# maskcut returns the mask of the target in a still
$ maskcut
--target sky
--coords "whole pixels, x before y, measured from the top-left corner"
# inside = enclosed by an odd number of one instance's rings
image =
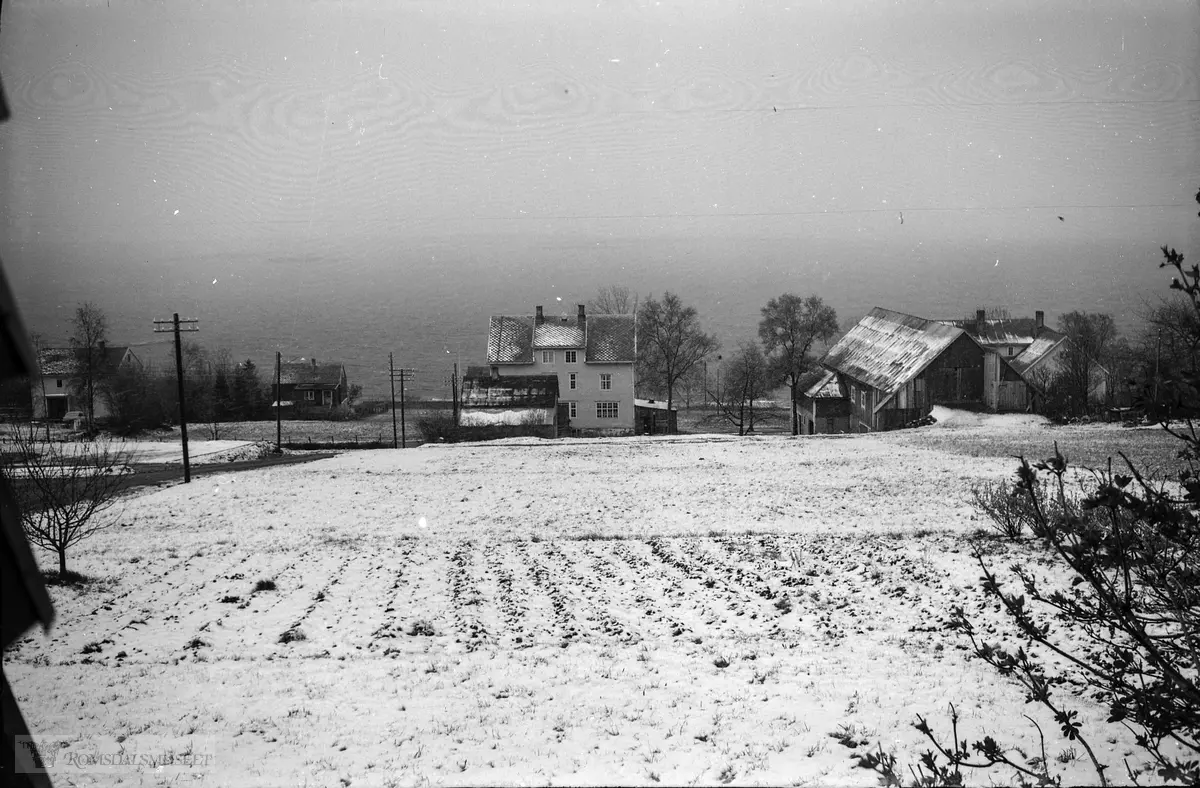
[[[1140,309],[1166,292],[1157,249],[1164,243],[1200,256],[1200,226],[1193,197],[1200,185],[1200,6],[1193,2],[818,2],[385,2],[381,0],[160,3],[7,1],[0,14],[0,70],[14,117],[0,128],[0,254],[30,329],[65,340],[75,304],[90,298],[109,313],[113,343],[153,343],[152,320],[176,312],[202,320],[199,340],[269,365],[274,353],[346,360],[351,376],[382,394],[388,353],[419,369],[417,389],[437,394],[448,359],[481,363],[489,314],[573,311],[602,285],[623,284],[642,294],[679,292],[727,347],[754,333],[762,304],[780,292],[818,293],[848,322],[879,305],[935,319],[1001,306],[1016,315],[1084,309],[1111,312],[1128,333]],[[166,360],[166,346],[147,345],[146,354]]]

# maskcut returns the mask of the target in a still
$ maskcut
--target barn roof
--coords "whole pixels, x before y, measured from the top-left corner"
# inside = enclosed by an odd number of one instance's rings
[[[465,376],[462,385],[461,400],[463,407],[543,408],[556,406],[559,388],[557,375],[511,375],[501,377],[479,376]]]
[[[886,393],[891,393],[916,375],[964,333],[961,328],[876,307],[832,347],[821,361],[824,366]]]
[[[490,318],[488,342],[488,360],[490,364],[533,363],[534,349],[585,348],[584,362],[632,363],[635,358],[635,324],[633,315],[588,315],[581,329],[576,318],[547,318],[540,326],[533,315],[494,315]]]
[[[295,385],[299,388],[315,388],[336,387],[340,385],[343,366],[340,362],[329,362],[318,364],[314,361],[283,362],[280,366],[280,385]]]
[[[983,345],[1031,344],[1042,332],[1050,330],[1043,327],[1039,331],[1035,318],[1018,318],[984,319],[981,326],[977,318],[965,318],[938,321],[962,329]]]

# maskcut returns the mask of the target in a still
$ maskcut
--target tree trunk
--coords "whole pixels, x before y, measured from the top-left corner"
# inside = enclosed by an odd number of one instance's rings
[[[65,547],[62,547],[57,550],[58,554],[59,568],[59,576],[60,580],[64,580],[67,572],[66,563],[66,551]]]

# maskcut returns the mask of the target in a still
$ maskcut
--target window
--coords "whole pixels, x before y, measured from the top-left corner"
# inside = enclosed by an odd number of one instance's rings
[[[323,405],[332,405],[333,401],[333,392],[327,390],[323,392]]]
[[[1010,345],[1007,349],[1007,355],[1011,357],[1012,356],[1014,355],[1014,348]]]
[[[597,418],[618,418],[618,407],[619,403],[615,402],[596,402],[596,412]]]
[[[569,418],[577,418],[577,402],[567,402],[568,408],[568,414]]]
[[[575,390],[577,387],[577,373],[569,373],[569,383],[568,388],[571,390]]]
[[[577,363],[577,351],[573,350],[566,350],[565,353],[565,362],[570,364]]]
[[[547,364],[554,364],[554,351],[550,350],[542,350],[542,363]]]
[[[311,401],[315,400],[315,391],[305,391],[305,398],[307,401]]]
[[[58,388],[62,388],[63,386],[63,380],[61,379],[57,379],[56,382],[56,387]]]
[[[867,406],[866,405],[866,391],[861,389],[859,393],[860,395],[860,407],[865,410]]]
[[[612,377],[611,373],[601,373],[599,376],[600,390],[612,390]]]

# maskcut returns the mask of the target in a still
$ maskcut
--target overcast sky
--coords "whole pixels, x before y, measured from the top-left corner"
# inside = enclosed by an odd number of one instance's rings
[[[33,327],[65,336],[63,313],[85,294],[102,300],[125,331],[142,330],[147,317],[197,309],[228,328],[267,302],[276,320],[290,320],[284,340],[315,344],[305,331],[336,313],[401,331],[395,313],[423,314],[473,348],[489,314],[584,300],[602,283],[681,291],[726,332],[752,332],[759,306],[778,291],[820,292],[847,316],[877,304],[932,317],[964,314],[985,303],[1024,311],[1100,307],[1123,313],[1162,290],[1153,252],[1163,242],[1200,256],[1200,227],[1192,197],[1200,186],[1200,11],[1196,2],[882,2],[575,2],[410,2],[347,0],[343,2],[7,2],[0,27],[0,68],[15,117],[0,129],[1,255]]]

